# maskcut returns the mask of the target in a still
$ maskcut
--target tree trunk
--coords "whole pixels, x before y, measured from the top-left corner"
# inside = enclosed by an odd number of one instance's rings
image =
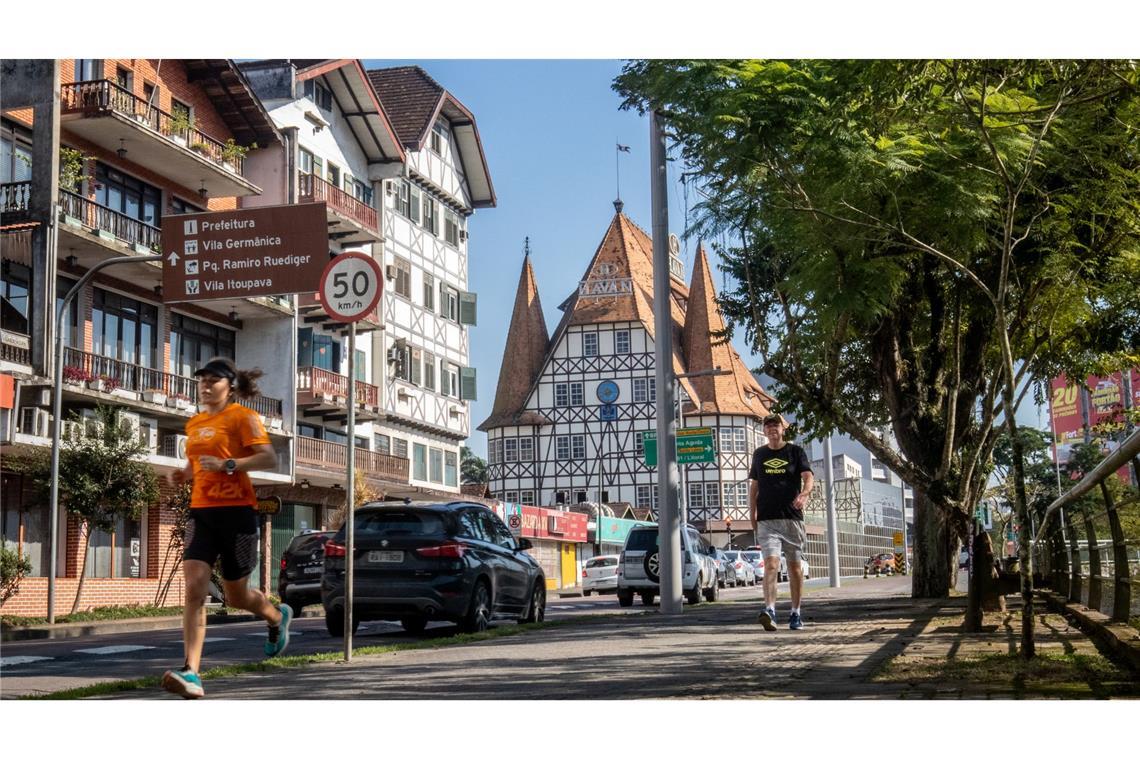
[[[947,515],[930,501],[925,492],[914,487],[914,552],[912,594],[913,598],[948,598],[956,566],[956,554],[954,550],[957,540]]]
[[[91,547],[92,532],[89,528],[88,524],[85,522],[80,525],[81,534],[86,533],[86,548],[81,566],[81,570],[77,587],[76,594],[70,614],[74,615],[78,612],[87,572],[87,561]]]

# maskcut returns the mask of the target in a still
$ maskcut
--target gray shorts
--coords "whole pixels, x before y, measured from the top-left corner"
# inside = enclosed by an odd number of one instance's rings
[[[782,550],[789,562],[799,562],[803,560],[806,535],[804,524],[801,520],[785,519],[774,519],[758,521],[756,542],[761,548],[761,552],[765,559],[769,557],[779,557]]]

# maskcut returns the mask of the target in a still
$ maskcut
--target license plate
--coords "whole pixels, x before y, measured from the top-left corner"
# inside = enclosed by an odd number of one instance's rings
[[[320,574],[324,568],[321,566],[314,566],[312,567],[307,567],[303,569],[303,574]]]
[[[370,551],[367,556],[368,562],[379,563],[398,563],[403,561],[404,551]]]

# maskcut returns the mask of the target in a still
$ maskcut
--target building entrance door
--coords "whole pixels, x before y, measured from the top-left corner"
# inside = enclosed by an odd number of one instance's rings
[[[270,550],[271,556],[270,568],[271,576],[269,587],[270,593],[276,593],[281,558],[293,537],[305,530],[319,528],[315,521],[316,506],[291,503],[283,503],[279,512],[272,519],[271,542]]]
[[[561,588],[568,588],[577,585],[577,577],[576,548],[575,544],[569,543],[561,543]]]

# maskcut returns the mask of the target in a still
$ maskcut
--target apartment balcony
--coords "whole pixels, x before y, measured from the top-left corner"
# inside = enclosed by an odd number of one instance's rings
[[[348,377],[319,368],[310,366],[297,368],[297,405],[299,413],[321,417],[325,422],[346,422],[348,409],[347,393]],[[358,423],[380,419],[380,395],[378,386],[356,380],[355,385],[356,410],[354,419]]]
[[[297,478],[307,476],[322,485],[330,485],[344,482],[347,465],[347,445],[301,436],[295,436]],[[367,478],[392,483],[407,484],[409,480],[410,464],[407,458],[374,452],[357,447],[354,450],[354,468]]]
[[[232,197],[261,194],[261,189],[243,177],[243,160],[219,140],[193,127],[184,124],[170,114],[155,107],[108,79],[64,84],[61,89],[61,122],[67,131],[110,152],[125,150],[124,156],[133,163],[188,188],[197,189],[204,187],[210,197]]]
[[[4,329],[0,333],[0,371],[16,371],[31,374],[32,370],[31,363],[30,336],[20,332]]]
[[[342,244],[367,245],[383,241],[379,226],[377,210],[325,180],[312,174],[299,173],[299,201],[304,202],[326,202],[330,239]]]
[[[0,184],[0,212],[3,216],[3,224],[16,224],[30,221],[29,212],[31,189],[31,181],[25,181]]]

